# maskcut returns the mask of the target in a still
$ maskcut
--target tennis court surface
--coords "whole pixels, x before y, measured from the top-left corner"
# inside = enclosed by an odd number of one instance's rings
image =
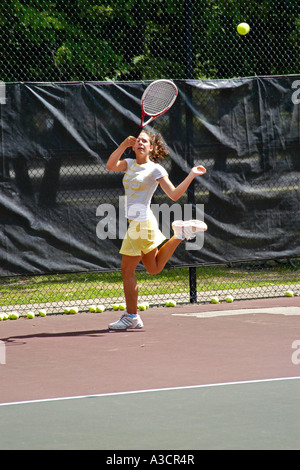
[[[111,332],[107,330],[108,323],[117,319],[118,312],[82,313],[75,315],[53,315],[43,318],[11,320],[0,323],[0,372],[1,380],[0,395],[1,449],[103,449],[112,455],[114,450],[166,450],[237,449],[300,449],[300,306],[299,297],[236,301],[232,304],[179,306],[174,308],[151,308],[143,313],[144,329],[124,332]]]

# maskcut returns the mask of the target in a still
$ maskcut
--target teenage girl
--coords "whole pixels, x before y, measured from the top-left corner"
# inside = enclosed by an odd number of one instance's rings
[[[110,156],[105,167],[111,171],[120,171],[125,173],[123,180],[126,200],[126,216],[129,220],[129,227],[123,241],[120,251],[122,255],[121,267],[126,305],[126,310],[119,320],[109,325],[110,330],[123,330],[143,327],[142,319],[137,312],[138,298],[138,289],[135,272],[137,266],[141,260],[149,274],[157,274],[162,270],[182,240],[195,237],[197,231],[204,231],[208,228],[205,223],[197,220],[183,221],[174,221],[172,225],[175,234],[158,249],[161,244],[165,241],[165,237],[159,229],[157,221],[151,209],[151,199],[159,183],[162,189],[173,201],[177,201],[185,192],[196,176],[206,174],[206,169],[201,165],[194,167],[183,181],[176,188],[171,182],[166,171],[158,162],[169,153],[160,135],[153,134],[143,130],[137,138],[129,135]],[[132,147],[136,157],[135,159],[127,158],[120,160],[123,154],[128,147]]]

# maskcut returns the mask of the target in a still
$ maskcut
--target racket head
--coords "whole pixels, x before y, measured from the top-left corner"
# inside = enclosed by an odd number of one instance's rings
[[[163,114],[171,108],[174,103],[176,99],[178,94],[178,90],[175,84],[171,80],[161,79],[153,82],[147,87],[142,96],[141,103],[142,112],[141,127],[142,129],[144,127],[155,118]],[[145,115],[151,116],[150,117],[145,124],[143,122]]]

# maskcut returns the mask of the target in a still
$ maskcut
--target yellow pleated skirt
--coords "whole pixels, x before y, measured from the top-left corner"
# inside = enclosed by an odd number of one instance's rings
[[[144,252],[144,254],[148,253],[161,244],[166,238],[160,230],[158,226],[158,222],[154,215],[151,218],[145,221],[129,221],[129,226],[122,243],[120,254],[131,256],[141,256]]]

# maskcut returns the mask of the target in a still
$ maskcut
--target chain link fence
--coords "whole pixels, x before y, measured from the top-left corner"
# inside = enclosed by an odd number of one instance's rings
[[[291,75],[300,73],[300,5],[298,0],[234,0],[116,0],[112,1],[66,0],[54,3],[42,0],[2,0],[0,8],[1,35],[0,40],[0,81],[5,82],[136,81],[162,78],[183,79],[221,79],[270,75]],[[286,290],[293,290],[296,295],[300,294],[299,272],[300,259],[273,260],[169,269],[154,277],[142,270],[137,273],[140,299],[154,305],[162,305],[168,299],[184,302],[209,302],[215,294],[222,300],[229,294],[238,299],[271,297],[285,295]],[[1,311],[22,308],[26,310],[45,306],[50,312],[62,312],[66,306],[77,305],[82,310],[87,310],[91,304],[103,304],[107,308],[124,301],[120,271],[103,273],[72,273],[37,276],[1,278]],[[61,169],[65,184],[56,202],[86,205],[105,197],[106,190],[92,185],[99,168],[93,165],[68,164]],[[250,32],[243,37],[236,30],[238,24],[246,21],[250,26]],[[39,184],[42,177],[41,170],[32,168],[30,173],[33,184]],[[80,187],[81,200],[72,201],[75,187],[82,183],[83,173],[87,187]],[[117,184],[112,197],[117,198],[123,194],[122,186]],[[47,126],[47,120],[41,114],[37,127]],[[12,176],[17,177],[19,169],[15,168]]]
[[[7,313],[15,311],[25,315],[30,311],[38,312],[40,308],[45,308],[47,312],[60,313],[72,307],[78,307],[80,311],[89,311],[89,307],[102,305],[107,309],[124,302],[121,273],[117,271],[106,273],[98,273],[56,274],[45,276],[14,277],[1,279],[1,302],[0,313]],[[299,260],[272,260],[263,262],[256,262],[236,263],[232,265],[196,267],[196,287],[198,295],[197,302],[210,303],[213,297],[218,297],[220,302],[225,302],[227,296],[232,296],[234,300],[239,300],[285,296],[286,292],[292,290],[295,295],[300,295],[299,275],[300,265]],[[144,271],[138,271],[137,276],[139,287],[139,303],[147,302],[152,306],[161,306],[170,300],[180,303],[191,303],[190,276],[190,268],[170,268],[153,277]]]
[[[63,0],[59,2],[49,2],[45,0],[2,0],[0,10],[1,33],[0,44],[1,78],[4,82],[25,81],[45,82],[54,81],[144,80],[162,78],[185,79],[216,79],[262,75],[283,75],[299,73],[300,65],[300,9],[298,0],[139,0]],[[250,26],[250,33],[244,36],[237,34],[237,24],[246,21]]]

